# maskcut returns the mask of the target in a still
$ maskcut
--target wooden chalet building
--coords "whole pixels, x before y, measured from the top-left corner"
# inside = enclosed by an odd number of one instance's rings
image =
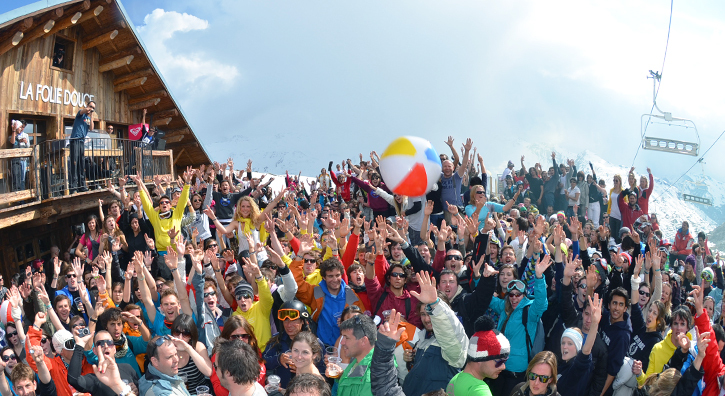
[[[73,240],[72,227],[83,223],[89,214],[98,214],[98,200],[113,198],[105,189],[106,181],[142,170],[145,182],[150,182],[154,175],[176,175],[175,170],[211,161],[151,58],[119,0],[43,0],[0,15],[0,270],[6,277],[6,287],[19,266],[38,258],[49,259],[51,246],[57,245],[64,252]],[[71,194],[68,186],[68,139],[75,116],[85,101],[92,99],[96,102],[95,127],[86,142],[86,176],[89,192]],[[129,132],[129,126],[141,123],[143,108],[148,110],[146,121],[160,130],[158,151],[141,148],[136,128]],[[28,148],[13,148],[9,141],[12,120],[25,120],[29,141]],[[113,134],[108,134],[108,126],[113,126]]]

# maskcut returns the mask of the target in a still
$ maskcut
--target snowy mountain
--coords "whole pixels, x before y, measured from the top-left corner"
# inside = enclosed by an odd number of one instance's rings
[[[704,231],[708,233],[725,221],[725,184],[706,176],[695,179],[685,176],[675,187],[669,180],[658,177],[653,169],[655,184],[649,207],[650,213],[656,213],[662,231],[665,238],[673,240],[676,232],[683,220],[687,220],[693,233]],[[627,179],[629,168],[612,164],[589,150],[578,153],[564,152],[539,144],[524,144],[515,150],[525,155],[525,164],[528,168],[539,162],[545,170],[552,166],[551,157],[552,150],[557,152],[557,163],[570,159],[574,159],[577,169],[587,174],[591,173],[588,162],[591,162],[599,179],[604,179],[609,190],[613,185],[612,181],[615,174],[621,175],[625,186],[628,186]],[[713,199],[713,206],[709,206],[682,201],[682,193]],[[487,167],[490,173],[503,171],[506,165],[504,162],[495,168]],[[634,169],[638,181],[640,176],[647,175],[646,169]],[[520,165],[520,153],[518,158],[512,158],[518,169]]]

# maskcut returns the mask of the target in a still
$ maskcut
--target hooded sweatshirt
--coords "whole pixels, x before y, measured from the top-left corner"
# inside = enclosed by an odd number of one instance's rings
[[[677,347],[671,341],[671,337],[672,331],[670,330],[663,340],[653,346],[650,353],[649,362],[646,372],[642,375],[638,377],[638,382],[640,386],[643,385],[646,379],[649,375],[662,372],[665,366],[670,360],[674,354]],[[693,338],[689,332],[687,334],[688,338]]]
[[[600,324],[599,334],[608,348],[607,374],[616,377],[622,365],[630,344],[631,330],[629,323],[629,314],[626,312],[623,313],[623,320],[615,323],[611,323],[610,318],[610,311],[604,310]]]

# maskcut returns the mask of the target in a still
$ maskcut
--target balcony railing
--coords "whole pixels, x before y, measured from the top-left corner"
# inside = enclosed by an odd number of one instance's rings
[[[109,138],[86,138],[84,142],[83,161],[73,161],[70,139],[44,141],[31,148],[19,149],[0,149],[0,208],[68,196],[80,190],[73,188],[82,186],[91,191],[105,189],[109,179],[115,183],[119,178],[140,172],[145,182],[151,182],[156,175],[169,175],[173,177],[173,156],[171,150],[149,150],[139,141]],[[74,172],[78,173],[76,166],[82,167],[84,177],[74,187],[72,179]]]

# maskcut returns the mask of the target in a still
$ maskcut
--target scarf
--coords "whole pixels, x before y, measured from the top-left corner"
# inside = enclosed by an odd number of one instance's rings
[[[167,219],[171,218],[172,214],[172,211],[167,211],[165,212],[159,212],[159,214],[158,214],[160,219]]]
[[[129,351],[127,338],[122,334],[119,340],[114,340],[114,344],[116,347],[116,352],[114,356],[117,359],[125,357]]]

